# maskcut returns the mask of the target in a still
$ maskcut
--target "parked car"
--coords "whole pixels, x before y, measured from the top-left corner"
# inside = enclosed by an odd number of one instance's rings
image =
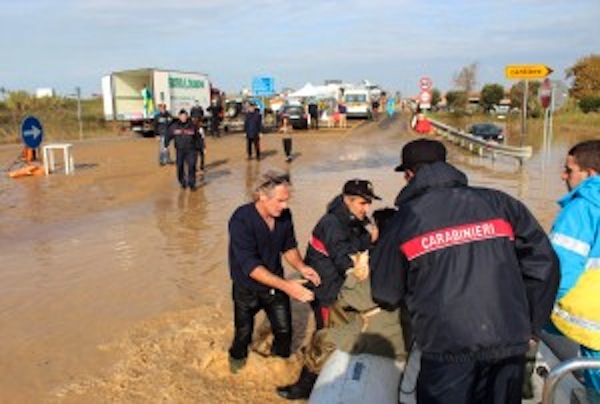
[[[308,114],[304,110],[303,106],[299,105],[284,105],[279,111],[279,122],[281,123],[284,117],[287,117],[289,124],[295,129],[307,129],[309,125],[308,124]]]
[[[505,135],[503,128],[493,123],[479,123],[472,125],[469,132],[473,136],[481,138],[485,140],[492,140],[500,142],[504,141]]]
[[[244,126],[245,112],[243,106],[243,101],[240,99],[229,99],[225,101],[225,109],[224,118],[222,122],[223,128],[225,132],[238,132],[244,130]]]

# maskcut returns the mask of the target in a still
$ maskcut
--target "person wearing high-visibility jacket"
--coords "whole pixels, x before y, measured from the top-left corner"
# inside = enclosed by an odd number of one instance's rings
[[[551,316],[553,324],[565,335],[580,344],[582,357],[595,358],[600,360],[600,140],[592,140],[579,143],[569,150],[561,178],[566,182],[569,193],[557,202],[562,208],[553,225],[550,237],[553,246],[560,260],[561,278],[555,306]],[[584,371],[585,384],[587,388],[600,393],[600,371],[596,370]]]

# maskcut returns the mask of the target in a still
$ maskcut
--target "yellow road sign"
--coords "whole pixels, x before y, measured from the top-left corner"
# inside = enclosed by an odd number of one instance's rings
[[[554,71],[547,66],[542,64],[525,64],[523,65],[507,65],[505,68],[505,74],[506,78],[511,79],[540,79],[544,78]]]

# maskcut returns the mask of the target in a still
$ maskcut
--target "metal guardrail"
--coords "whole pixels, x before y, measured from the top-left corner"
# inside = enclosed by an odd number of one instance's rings
[[[589,358],[574,358],[563,362],[558,365],[548,374],[544,383],[544,386],[542,394],[542,404],[553,404],[553,396],[558,382],[566,375],[576,370],[585,369],[600,369],[600,360]]]
[[[533,154],[533,150],[531,146],[518,147],[505,145],[491,141],[487,141],[469,134],[438,121],[430,119],[430,121],[436,130],[436,133],[447,138],[452,142],[468,149],[473,152],[475,152],[481,156],[488,155],[493,159],[500,155],[515,158],[522,164],[524,160],[531,158]]]

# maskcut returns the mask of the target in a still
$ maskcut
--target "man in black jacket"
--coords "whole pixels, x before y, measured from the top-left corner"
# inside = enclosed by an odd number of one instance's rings
[[[257,107],[253,104],[249,104],[248,111],[245,120],[244,125],[244,129],[246,134],[247,148],[247,158],[250,159],[252,158],[252,148],[254,147],[256,158],[258,160],[260,160],[260,136],[262,129],[262,118],[260,112]]]
[[[307,280],[319,286],[320,278],[316,271],[304,263],[298,249],[291,212],[288,208],[290,180],[288,175],[270,170],[261,176],[254,189],[253,202],[247,203],[237,208],[229,220],[229,262],[234,304],[234,315],[235,335],[229,351],[230,370],[235,374],[245,365],[248,354],[248,347],[251,342],[255,316],[260,310],[264,310],[271,324],[274,337],[271,351],[273,355],[286,358],[291,354],[292,327],[290,303],[290,297],[302,302],[308,302],[313,300],[315,294],[296,280],[284,278],[282,257]]]
[[[468,186],[465,174],[446,162],[446,150],[443,144],[434,140],[420,139],[409,143],[402,149],[402,164],[395,169],[403,172],[409,184],[400,192],[396,201],[398,211],[371,255],[371,280],[373,299],[382,305],[396,306],[404,299],[410,313],[417,347],[422,353],[421,368],[417,383],[417,401],[425,403],[520,403],[525,357],[529,344],[534,344],[551,311],[559,280],[558,262],[544,231],[526,207],[515,199],[499,191]]]
[[[389,311],[380,310],[371,297],[368,276],[368,251],[377,238],[377,229],[372,226],[367,216],[373,199],[381,199],[374,194],[370,181],[356,179],[346,182],[341,195],[337,196],[329,205],[326,214],[320,219],[313,232],[307,251],[306,262],[318,272],[321,278],[321,284],[315,288],[315,295],[319,302],[315,315],[317,322],[317,329],[303,353],[303,362],[304,366],[296,383],[278,388],[277,392],[280,396],[290,400],[305,399],[309,397],[318,374],[334,349],[359,353],[364,352],[404,360],[405,351],[400,324],[399,310]]]
[[[171,125],[168,138],[166,143],[167,147],[172,139],[174,139],[176,151],[177,177],[182,189],[189,187],[192,191],[196,190],[196,178],[197,148],[199,134],[193,122],[188,119],[187,110],[183,109],[179,113],[179,120]],[[187,164],[187,176],[185,167]]]

